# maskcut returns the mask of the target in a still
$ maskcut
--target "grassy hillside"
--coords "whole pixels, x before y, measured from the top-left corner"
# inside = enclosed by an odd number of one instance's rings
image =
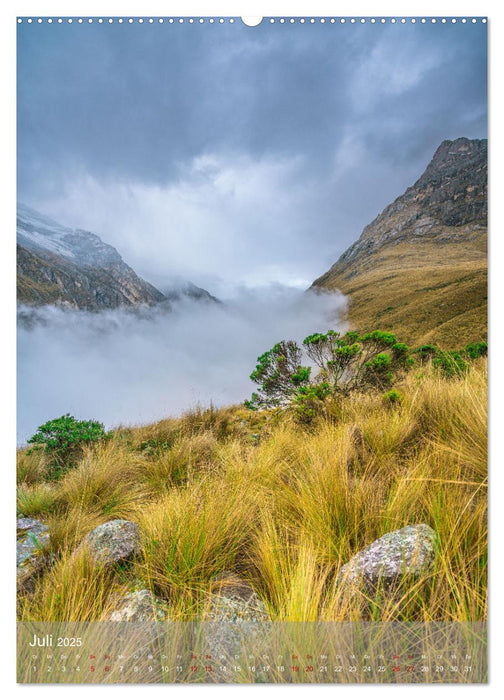
[[[349,297],[348,320],[352,329],[375,328],[393,332],[405,342],[413,344],[435,343],[446,349],[459,347],[467,343],[485,340],[487,335],[487,282],[486,231],[470,239],[453,241],[431,240],[393,243],[382,246],[370,256],[344,266],[336,266],[314,284],[327,289],[339,289]]]
[[[463,378],[448,381],[427,366],[410,372],[400,387],[403,401],[387,405],[380,393],[328,400],[325,415],[308,428],[301,428],[285,410],[250,412],[242,408],[200,411],[145,427],[116,429],[107,441],[86,450],[77,466],[57,481],[47,481],[47,455],[18,451],[18,513],[43,520],[49,526],[55,563],[38,582],[34,593],[19,596],[19,619],[54,620],[105,620],[121,595],[140,584],[163,598],[172,618],[187,619],[203,614],[212,577],[225,571],[236,572],[254,585],[274,620],[480,620],[486,618],[487,473],[486,450],[486,361],[480,358]],[[404,591],[401,599],[355,599],[334,586],[338,569],[360,549],[387,532],[422,521],[433,527],[439,537],[434,570]],[[133,564],[104,571],[84,554],[71,558],[78,544],[94,527],[115,517],[135,520],[143,531],[143,554]],[[441,281],[435,278],[428,283],[433,287]]]

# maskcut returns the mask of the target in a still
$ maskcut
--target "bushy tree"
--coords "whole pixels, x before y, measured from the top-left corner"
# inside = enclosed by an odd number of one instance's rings
[[[368,387],[385,388],[391,384],[397,371],[408,368],[410,360],[409,347],[402,343],[398,343],[394,334],[377,330],[361,335],[355,332],[348,332],[342,336],[333,330],[325,334],[314,334],[306,338],[303,342],[309,356],[319,367],[321,376],[330,383],[333,392],[347,392]]]
[[[311,367],[301,365],[302,352],[295,341],[280,341],[270,350],[264,353],[258,358],[256,367],[250,376],[251,380],[259,385],[259,390],[252,395],[251,400],[246,402],[247,407],[255,410],[260,406],[268,408],[288,403],[295,395],[299,388],[309,383]]]
[[[416,362],[421,365],[428,362],[446,377],[457,377],[466,372],[471,361],[487,354],[487,342],[470,343],[462,350],[445,351],[433,344],[425,344],[411,351],[407,344],[399,342],[393,333],[377,330],[362,334],[352,331],[341,335],[338,331],[330,330],[325,333],[314,333],[306,337],[301,348],[293,341],[282,341],[258,358],[256,367],[250,377],[260,388],[245,405],[254,410],[287,405],[291,405],[300,421],[308,422],[321,410],[327,397],[357,391],[380,390],[389,392],[384,395],[391,404],[401,395],[390,388]],[[303,351],[318,369],[316,376],[311,377],[311,367],[302,365]]]
[[[305,417],[309,416],[327,395],[374,387],[381,389],[390,387],[397,372],[407,367],[410,358],[408,345],[399,343],[392,333],[377,331],[361,335],[356,332],[348,332],[343,335],[330,329],[327,333],[314,333],[303,340],[303,348],[310,359],[319,369],[317,376],[312,380],[309,366],[302,366],[303,350],[293,341],[283,341],[259,357],[255,371],[251,375],[251,379],[261,387],[245,405],[253,409],[284,405],[294,401],[297,413]]]

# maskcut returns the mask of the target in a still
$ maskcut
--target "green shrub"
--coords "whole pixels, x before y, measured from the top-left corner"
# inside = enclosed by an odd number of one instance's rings
[[[437,369],[447,378],[459,377],[466,373],[469,367],[469,364],[463,355],[463,351],[453,350],[455,351],[440,351],[432,360],[433,367]]]
[[[305,420],[313,416],[320,404],[328,394],[346,394],[352,391],[374,388],[383,389],[390,387],[399,372],[409,369],[412,362],[408,345],[398,342],[394,334],[377,330],[362,335],[353,331],[342,335],[332,329],[324,333],[314,333],[304,338],[302,350],[294,341],[282,341],[258,358],[256,368],[249,377],[260,387],[244,405],[251,410],[287,405],[294,401],[297,416]],[[303,348],[311,361],[319,368],[318,374],[311,380],[311,367],[302,365]]]
[[[405,367],[406,369],[411,367],[414,361],[410,354],[410,350],[409,346],[404,343],[395,343],[391,348],[392,353],[392,357],[396,366]]]
[[[397,339],[393,333],[376,330],[362,335],[359,339],[360,341],[368,344],[372,352],[379,352],[392,347],[397,344]]]
[[[329,395],[345,395],[351,392],[390,389],[397,380],[416,364],[423,365],[428,363],[448,378],[460,376],[466,372],[470,361],[487,354],[487,342],[470,343],[462,350],[443,351],[435,344],[425,344],[412,351],[405,343],[399,342],[393,333],[377,330],[361,334],[354,331],[341,334],[333,330],[323,333],[314,333],[303,339],[303,349],[294,341],[282,341],[258,358],[256,368],[249,377],[260,387],[244,405],[252,410],[293,404],[297,417],[304,422],[308,422],[322,409],[325,398]],[[319,370],[315,377],[311,378],[311,367],[301,365],[304,351]],[[388,402],[400,401],[400,394],[392,391],[385,394]]]
[[[383,399],[384,403],[393,405],[401,403],[403,399],[402,395],[397,389],[392,389],[387,392],[383,394]]]
[[[56,419],[51,420],[38,428],[38,432],[28,440],[28,444],[36,445],[29,452],[42,449],[52,457],[48,467],[48,477],[52,479],[57,478],[75,463],[76,458],[80,455],[83,446],[99,440],[105,437],[104,425],[93,420],[79,421],[68,413]]]
[[[483,341],[478,343],[471,343],[465,346],[465,352],[470,359],[474,360],[480,358],[478,357],[487,356],[488,352],[488,346],[487,342]]]
[[[392,384],[394,376],[391,370],[392,368],[392,359],[387,353],[379,353],[372,359],[365,363],[365,381],[372,386],[379,388],[384,388]]]
[[[469,367],[469,361],[475,360],[482,356],[486,356],[488,351],[488,345],[485,341],[476,343],[469,343],[463,350],[452,350],[446,351],[433,344],[427,344],[413,350],[413,353],[420,364],[424,364],[430,361],[433,367],[440,371],[447,378],[458,377],[466,373]]]
[[[310,423],[315,417],[323,412],[325,398],[329,395],[331,390],[329,384],[323,382],[313,385],[300,387],[293,403],[296,419],[302,423]]]
[[[422,364],[438,356],[441,352],[440,348],[433,344],[425,344],[413,350],[413,351],[418,361]]]

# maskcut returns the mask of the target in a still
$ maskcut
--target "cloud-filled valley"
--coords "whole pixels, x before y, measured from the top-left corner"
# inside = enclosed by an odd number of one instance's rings
[[[188,300],[175,304],[172,313],[154,308],[142,313],[120,310],[91,313],[46,306],[37,310],[20,309],[37,320],[33,323],[20,322],[18,329],[18,442],[23,444],[41,423],[68,412],[82,419],[94,418],[109,427],[120,424],[142,424],[181,412],[199,405],[206,407],[212,403],[217,406],[238,403],[249,397],[254,387],[249,378],[257,356],[281,339],[294,339],[299,342],[312,331],[343,327],[339,319],[345,307],[345,298],[341,295],[306,293],[298,289],[272,285],[262,288],[237,290],[234,296],[222,304],[196,302]]]

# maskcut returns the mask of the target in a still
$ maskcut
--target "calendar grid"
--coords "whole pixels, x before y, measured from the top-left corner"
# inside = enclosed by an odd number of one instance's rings
[[[487,679],[486,624],[481,623],[267,623],[259,630],[222,623],[156,623],[139,625],[119,623],[46,623],[24,622],[18,624],[18,681],[24,683],[362,683],[485,683]]]

